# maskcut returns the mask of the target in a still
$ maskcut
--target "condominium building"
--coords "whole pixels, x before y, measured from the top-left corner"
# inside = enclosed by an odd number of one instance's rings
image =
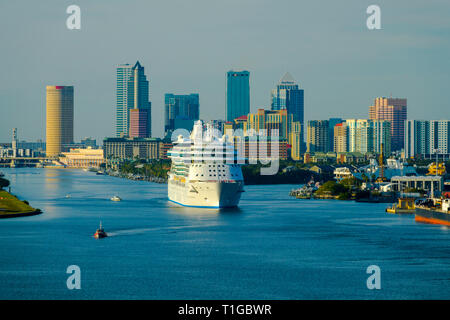
[[[74,90],[73,86],[46,86],[46,155],[49,157],[53,157],[57,156],[62,152],[68,150],[68,146],[73,142],[74,101]]]
[[[383,154],[390,155],[392,151],[391,123],[388,121],[384,121],[376,120],[371,123],[372,127],[373,137],[373,147],[372,151],[376,153],[381,153],[383,150]]]
[[[289,142],[291,146],[291,157],[293,160],[297,160],[297,161],[302,159],[302,155],[304,151],[303,148],[303,127],[301,122],[299,121],[295,121],[293,122],[292,123],[291,130],[289,138]]]
[[[307,148],[306,153],[322,152],[328,152],[329,146],[329,124],[328,120],[311,120],[307,122]]]
[[[392,141],[391,146],[393,151],[401,150],[404,145],[404,130],[405,122],[407,118],[407,99],[401,98],[391,98],[379,97],[374,100],[374,105],[369,107],[369,119],[374,120],[385,120],[391,122],[391,135]]]
[[[333,151],[337,153],[343,153],[348,152],[348,141],[347,126],[346,122],[342,122],[337,124],[334,126],[334,132],[333,139],[334,137]]]
[[[359,152],[364,154],[370,152],[374,152],[379,153],[381,150],[381,144],[383,144],[383,153],[388,155],[392,152],[391,143],[391,123],[388,121],[361,119],[346,119],[345,122],[347,133],[347,148],[348,152]]]
[[[334,130],[336,125],[342,123],[344,119],[340,118],[331,118],[327,121],[329,121],[329,151],[334,151],[334,141],[335,143],[334,134]]]
[[[405,157],[408,158],[417,156],[433,158],[436,153],[446,159],[450,158],[450,149],[449,145],[450,137],[450,120],[407,120],[405,126]]]

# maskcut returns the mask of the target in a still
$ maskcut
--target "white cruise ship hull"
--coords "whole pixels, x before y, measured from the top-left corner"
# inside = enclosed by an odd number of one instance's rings
[[[240,200],[243,189],[243,181],[237,181],[233,182],[229,181],[209,181],[183,182],[169,179],[168,184],[168,197],[170,201],[181,205],[190,207],[213,208],[219,208],[236,207]]]

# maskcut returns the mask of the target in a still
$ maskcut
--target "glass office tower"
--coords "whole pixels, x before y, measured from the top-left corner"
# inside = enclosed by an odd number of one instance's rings
[[[119,137],[130,136],[130,109],[141,109],[146,110],[141,113],[147,113],[146,126],[147,137],[151,137],[151,104],[149,100],[149,82],[144,72],[144,66],[143,68],[138,61],[134,66],[127,64],[117,66],[116,71],[117,80],[116,85],[116,136]],[[142,127],[142,123],[137,124]]]
[[[271,99],[271,110],[279,110],[286,109],[288,113],[293,115],[294,121],[300,121],[303,126],[304,120],[304,89],[299,89],[298,85],[290,74],[287,72],[279,82],[275,89],[272,90]]]
[[[226,121],[232,121],[240,116],[247,115],[250,111],[250,98],[249,71],[231,71],[233,70],[227,72],[226,102]]]

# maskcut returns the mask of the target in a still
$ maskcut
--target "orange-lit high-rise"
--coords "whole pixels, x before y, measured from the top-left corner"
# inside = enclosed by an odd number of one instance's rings
[[[74,107],[74,95],[73,86],[46,86],[46,155],[49,157],[53,157],[59,155],[62,151],[67,151],[68,147],[73,141],[73,129]]]
[[[392,141],[391,146],[393,151],[399,150],[403,148],[404,144],[404,132],[405,122],[407,118],[407,99],[399,98],[388,98],[380,97],[375,99],[374,105],[369,107],[369,119],[374,120],[385,120],[391,122],[391,137]]]

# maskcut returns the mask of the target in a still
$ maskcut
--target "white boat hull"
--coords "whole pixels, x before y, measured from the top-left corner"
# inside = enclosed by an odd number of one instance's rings
[[[168,185],[168,196],[169,200],[178,204],[191,207],[216,208],[236,207],[240,200],[243,189],[243,182],[241,181],[230,182],[218,181],[212,181],[182,182],[173,180],[169,180]]]

